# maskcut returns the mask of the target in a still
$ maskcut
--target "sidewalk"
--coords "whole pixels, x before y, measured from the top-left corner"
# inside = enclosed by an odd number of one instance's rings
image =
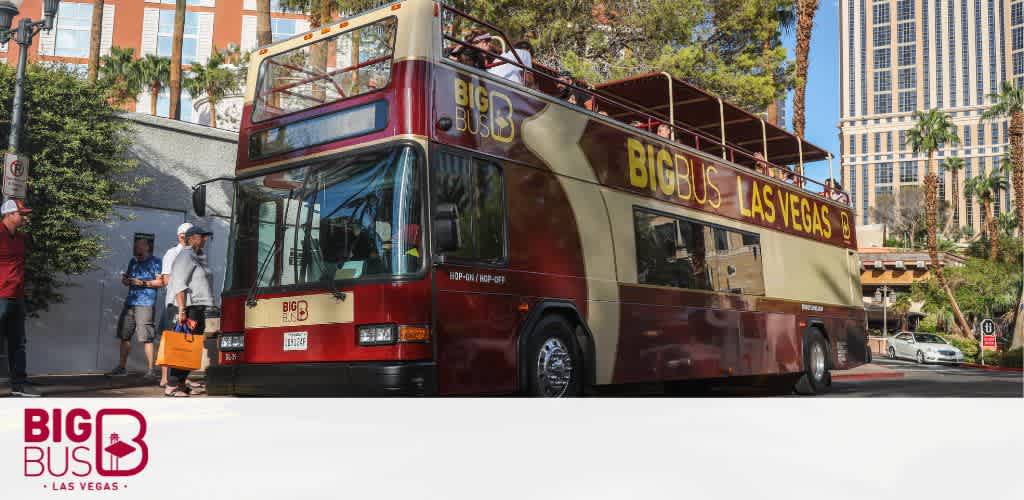
[[[132,373],[122,376],[110,376],[103,374],[52,375],[29,376],[29,385],[36,389],[45,397],[77,396],[81,394],[107,390],[133,388],[152,388],[154,397],[162,394],[156,380],[143,380],[143,373]],[[0,397],[6,397],[10,395],[10,388],[9,379],[0,378]]]
[[[895,370],[878,365],[869,363],[857,367],[850,370],[838,370],[832,372],[832,380],[847,381],[889,379],[899,379],[905,377],[902,371]]]

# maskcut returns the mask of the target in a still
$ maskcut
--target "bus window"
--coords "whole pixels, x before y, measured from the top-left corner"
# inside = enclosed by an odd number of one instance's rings
[[[640,283],[698,290],[711,290],[706,258],[707,237],[701,224],[691,221],[646,211],[635,208],[634,215],[637,251],[638,279]]]
[[[350,30],[267,58],[260,65],[251,120],[257,122],[278,116],[304,110],[381,89],[390,85],[396,28],[396,18],[388,18],[369,25]]]
[[[234,266],[226,289],[248,289],[257,278],[260,287],[279,287],[320,283],[330,280],[363,280],[412,275],[422,270],[421,193],[418,180],[418,155],[413,148],[404,146],[352,154],[311,164],[288,171],[240,180],[237,186],[229,262]]]
[[[448,255],[454,259],[476,261],[492,264],[503,264],[507,258],[505,240],[506,214],[503,175],[501,168],[492,163],[442,152],[438,166],[434,168],[432,181],[434,206],[449,203],[457,205],[459,216],[459,228],[461,235],[461,247]]]
[[[764,295],[764,283],[759,235],[736,231],[642,209],[634,208],[634,218],[636,237],[638,276],[639,283],[689,289],[753,295]]]
[[[759,235],[749,234],[716,227],[707,229],[714,232],[715,248],[708,251],[708,261],[712,272],[713,290],[722,292],[755,295],[764,295],[764,287],[762,257],[760,250]]]

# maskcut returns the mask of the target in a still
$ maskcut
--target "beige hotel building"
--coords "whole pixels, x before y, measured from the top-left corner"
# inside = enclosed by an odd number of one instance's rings
[[[912,112],[938,107],[953,116],[961,140],[958,146],[948,146],[937,153],[940,175],[940,195],[951,201],[951,176],[943,166],[945,159],[955,155],[964,159],[965,167],[960,173],[961,189],[966,178],[993,171],[1008,148],[1008,121],[980,122],[980,114],[989,104],[988,95],[996,91],[1004,80],[1024,81],[1024,0],[840,0],[840,130],[844,187],[851,193],[859,225],[874,223],[870,209],[879,195],[897,192],[902,186],[919,185],[924,177],[926,156],[915,154],[905,142],[906,131],[913,127]],[[971,227],[975,234],[980,233],[982,213],[974,200],[966,200],[961,193],[958,225]],[[997,213],[1010,210],[1010,190],[1001,193],[995,207]]]

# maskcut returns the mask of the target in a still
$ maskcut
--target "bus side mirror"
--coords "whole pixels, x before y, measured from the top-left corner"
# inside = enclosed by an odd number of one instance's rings
[[[204,217],[206,214],[206,185],[201,185],[194,188],[192,194],[192,203],[194,211],[198,217]]]
[[[458,209],[456,205],[449,203],[444,203],[436,205],[433,224],[435,248],[437,252],[450,252],[458,250],[461,243],[460,238]]]

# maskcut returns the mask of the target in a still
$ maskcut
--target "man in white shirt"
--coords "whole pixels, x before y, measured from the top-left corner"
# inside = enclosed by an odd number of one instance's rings
[[[185,233],[194,226],[187,222],[180,225],[177,230],[177,244],[166,251],[162,260],[161,272],[159,278],[161,288],[166,288],[170,283],[170,277],[175,259],[185,246]],[[162,321],[162,326],[161,331],[172,328],[175,323],[178,311],[174,301],[174,294],[167,292],[165,302],[165,308]],[[161,370],[160,386],[163,387],[168,384],[168,369],[165,365]]]
[[[532,72],[526,71],[516,65],[507,63],[492,67],[487,71],[492,74],[532,88],[534,87],[534,81]],[[512,50],[501,54],[502,58],[515,62],[517,53],[523,66],[532,69],[533,46],[526,40],[515,43],[514,48],[515,55]],[[504,62],[499,59],[497,63]]]

